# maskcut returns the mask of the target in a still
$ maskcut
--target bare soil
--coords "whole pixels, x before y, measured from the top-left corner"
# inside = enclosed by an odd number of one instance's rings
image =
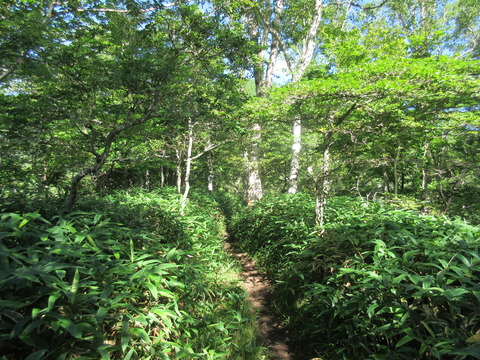
[[[249,295],[248,300],[251,304],[253,310],[257,315],[257,321],[259,329],[259,334],[264,346],[269,349],[268,360],[301,360],[308,358],[301,355],[297,355],[287,346],[288,334],[275,317],[270,308],[271,290],[271,282],[265,275],[258,270],[253,260],[248,257],[246,253],[241,252],[232,244],[226,241],[225,246],[231,257],[237,259],[240,263],[242,267],[243,286]]]

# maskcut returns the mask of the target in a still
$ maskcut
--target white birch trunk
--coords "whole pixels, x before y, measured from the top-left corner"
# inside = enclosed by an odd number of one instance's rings
[[[428,151],[430,143],[428,141],[425,143],[423,157],[422,176],[422,188],[423,196],[425,199],[427,187],[427,159]]]
[[[398,194],[399,183],[398,168],[398,163],[401,153],[401,149],[400,145],[397,149],[396,158],[395,156],[394,163],[394,193],[396,197]]]
[[[252,138],[253,142],[251,146],[251,150],[246,152],[245,157],[246,155],[247,178],[246,181],[246,201],[248,206],[252,206],[256,201],[260,200],[263,196],[263,192],[261,179],[259,173],[259,148],[258,143],[261,138],[261,128],[259,124],[255,124],[251,129],[252,133]]]
[[[182,165],[181,153],[177,148],[176,150],[176,155],[177,159],[176,172],[177,180],[176,178],[177,189],[177,193],[180,194],[181,194],[182,182],[182,168],[181,163]]]
[[[164,187],[165,183],[165,181],[164,166],[162,163],[160,170],[160,187]]]
[[[293,137],[292,152],[291,169],[289,179],[289,186],[288,193],[293,194],[297,193],[298,185],[298,175],[300,168],[300,154],[302,145],[301,144],[301,137],[302,129],[301,120],[298,116],[295,120],[293,124]]]
[[[190,181],[189,181],[191,170],[192,155],[193,145],[193,124],[190,118],[188,121],[188,127],[189,131],[188,136],[188,144],[186,161],[185,172],[185,181],[184,179],[185,187],[184,192],[182,197],[180,213],[182,217],[183,216],[188,197],[189,192],[190,188]]]
[[[273,74],[276,64],[278,56],[280,43],[280,39],[275,35],[271,33],[271,40],[269,61],[267,67],[265,78],[265,87],[271,87],[273,80]],[[282,0],[278,0],[276,5],[272,29],[276,34],[280,34],[280,18],[282,11],[283,13],[284,1]]]
[[[295,82],[299,81],[304,75],[308,65],[311,63],[316,45],[316,37],[323,15],[323,0],[315,0],[315,13],[310,27],[303,42],[301,57],[299,62],[292,76],[292,81]],[[288,192],[292,194],[296,194],[298,187],[298,174],[300,170],[300,163],[299,161],[302,144],[301,143],[301,136],[302,128],[301,119],[299,116],[294,119],[293,128],[292,158],[289,179],[289,187]]]
[[[318,29],[322,20],[323,14],[323,0],[315,0],[315,13],[310,27],[303,41],[302,47],[302,51],[300,59],[294,74],[292,74],[292,81],[295,82],[300,80],[304,74],[308,66],[312,60],[317,41],[316,40]]]
[[[213,164],[213,160],[212,156],[208,156],[207,161],[208,168],[207,187],[208,191],[212,192],[213,190],[214,169]]]

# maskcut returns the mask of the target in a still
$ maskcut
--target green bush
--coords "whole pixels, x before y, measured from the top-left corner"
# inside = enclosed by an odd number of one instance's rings
[[[326,359],[453,359],[480,358],[480,348],[477,334],[480,330],[480,257],[478,253],[480,242],[480,229],[459,221],[419,214],[413,211],[406,211],[380,203],[365,203],[356,199],[340,198],[330,200],[325,227],[322,232],[300,222],[305,218],[306,203],[297,200],[288,202],[291,208],[286,207],[284,198],[278,201],[283,216],[279,216],[275,201],[269,200],[271,212],[259,210],[265,205],[261,203],[238,220],[239,234],[234,235],[257,255],[276,280],[275,305],[288,324],[293,341]]]
[[[135,190],[129,193],[116,193],[104,199],[89,199],[78,205],[78,211],[46,219],[37,212],[24,214],[4,213],[0,219],[0,359],[213,359],[256,359],[261,349],[256,345],[251,315],[245,301],[245,293],[238,285],[232,262],[222,250],[220,215],[211,205],[197,206],[192,202],[189,216],[180,218],[175,215],[173,193],[168,190],[163,194]]]

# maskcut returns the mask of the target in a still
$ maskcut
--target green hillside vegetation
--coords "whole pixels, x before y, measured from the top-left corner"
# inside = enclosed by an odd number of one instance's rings
[[[213,199],[202,195],[193,200],[185,217],[180,218],[171,208],[179,205],[176,193],[167,190],[153,193],[133,189],[127,192],[115,193],[107,197],[84,199],[75,211],[67,214],[53,215],[53,209],[43,214],[37,211],[26,213],[11,212],[2,214],[0,228],[1,242],[0,314],[1,318],[0,345],[1,359],[123,359],[257,359],[262,349],[256,343],[252,315],[246,303],[244,290],[239,287],[237,265],[223,250],[222,241],[224,236],[223,217]]]
[[[0,0],[0,360],[189,359],[276,360],[269,339],[261,339],[263,333],[242,284],[244,271],[229,251],[243,251],[239,257],[269,276],[272,294],[273,323],[285,332],[284,345],[299,357],[291,360],[397,360],[480,360],[480,0]]]
[[[480,228],[468,224],[463,221],[422,214],[383,202],[367,202],[353,197],[337,197],[331,200],[326,216],[325,227],[317,228],[311,215],[314,203],[310,197],[289,195],[267,198],[258,203],[254,209],[248,209],[241,213],[232,225],[231,233],[240,246],[253,255],[275,281],[274,306],[287,325],[293,341],[301,348],[306,348],[326,359],[453,359],[480,358],[478,327],[480,316],[479,251],[480,241]]]

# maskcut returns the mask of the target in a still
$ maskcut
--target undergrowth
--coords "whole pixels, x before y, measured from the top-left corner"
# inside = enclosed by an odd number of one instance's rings
[[[257,345],[252,315],[245,301],[245,293],[239,286],[234,262],[223,252],[224,223],[215,201],[206,195],[194,195],[183,218],[178,216],[179,198],[171,189],[149,194],[139,189],[128,192],[117,192],[102,199],[94,198],[83,200],[74,212],[54,216],[54,210],[3,213],[0,218],[0,358],[5,360],[84,359],[259,359],[262,349]]]
[[[411,210],[406,210],[383,203],[364,202],[359,199],[341,197],[332,199],[328,205],[325,228],[319,229],[313,224],[314,200],[302,195],[284,195],[263,200],[238,216],[232,232],[239,246],[253,255],[275,280],[274,305],[284,320],[295,344],[325,359],[480,359],[480,258],[478,251],[480,244],[480,229],[458,220],[423,215]]]

